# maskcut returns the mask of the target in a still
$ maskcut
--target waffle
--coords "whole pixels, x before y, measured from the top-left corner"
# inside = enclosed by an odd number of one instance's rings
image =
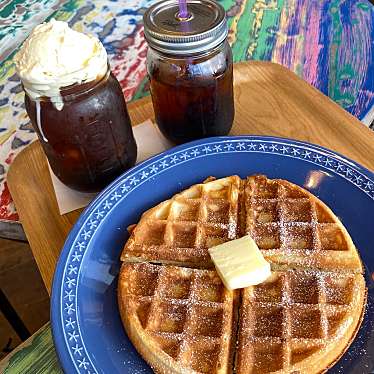
[[[139,264],[123,264],[120,275],[118,297],[121,316],[129,337],[137,349],[157,372],[168,373],[193,372],[210,373],[226,373],[231,370],[236,324],[236,316],[237,292],[226,290],[215,271],[201,270],[170,266],[162,266],[145,263]]]
[[[275,271],[267,281],[257,286],[247,288],[242,290],[242,299],[236,356],[236,374],[259,373],[321,373],[342,355],[354,336],[362,318],[363,306],[365,302],[365,283],[361,274],[332,273],[317,271]]]
[[[247,234],[252,236],[268,261],[282,265],[297,267],[314,267],[324,269],[348,269],[361,273],[363,268],[354,245],[348,233],[339,220],[327,206],[313,195],[300,187],[283,180],[270,180],[263,176],[252,176],[243,181],[236,175],[225,178],[195,185],[144,213],[126,244],[121,257],[121,261],[155,261],[177,265],[205,268],[214,267],[207,250],[211,247]]]
[[[198,184],[176,195],[169,200],[165,201],[144,213],[140,221],[136,226],[127,242],[121,258],[122,261],[140,261],[149,260],[186,266],[205,267],[214,267],[207,250],[211,247],[236,238],[238,230],[238,205],[241,182],[240,177],[234,176],[225,178],[211,181],[204,184]]]
[[[348,269],[361,273],[362,269],[361,261],[354,245],[347,231],[331,209],[313,195],[300,187],[284,180],[270,180],[263,176],[254,176],[247,179],[244,189],[244,207],[245,233],[252,236],[263,253],[265,259],[272,263],[302,268],[307,267],[314,267],[327,270]]]
[[[122,320],[128,335],[139,352],[157,373],[300,373],[310,374],[323,372],[343,354],[354,337],[362,318],[366,297],[365,284],[360,259],[348,232],[329,208],[314,196],[300,187],[283,180],[271,180],[263,176],[252,176],[243,181],[236,175],[195,185],[145,212],[138,223],[132,230],[121,256],[123,263],[119,277],[118,300]],[[271,263],[272,275],[265,283],[233,292],[225,289],[213,267],[207,248],[249,234],[253,237],[267,260]]]

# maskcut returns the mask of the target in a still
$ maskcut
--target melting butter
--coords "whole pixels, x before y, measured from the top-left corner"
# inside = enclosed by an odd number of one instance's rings
[[[213,247],[208,250],[213,262],[220,277],[225,286],[230,290],[246,287],[259,284],[265,281],[271,274],[270,264],[265,260],[257,245],[251,236],[247,235],[239,239],[233,240]]]

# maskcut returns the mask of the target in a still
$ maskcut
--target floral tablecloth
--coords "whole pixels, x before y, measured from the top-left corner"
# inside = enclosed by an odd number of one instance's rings
[[[235,61],[254,59],[259,60],[270,60],[284,65],[323,92],[345,109],[368,125],[372,122],[374,97],[374,62],[373,53],[374,19],[374,7],[366,0],[220,0],[228,15],[230,30],[229,39],[232,46]],[[129,101],[146,95],[148,91],[145,68],[146,46],[143,33],[142,16],[145,10],[155,0],[128,0],[124,1],[106,0],[89,1],[77,0],[64,1],[60,0],[13,0],[2,2],[0,15],[0,219],[17,220],[18,217],[6,184],[6,173],[14,157],[36,137],[25,113],[21,86],[12,62],[14,51],[24,40],[35,25],[52,17],[69,22],[70,26],[79,31],[91,33],[100,38],[108,52],[112,69],[123,87],[125,98]]]

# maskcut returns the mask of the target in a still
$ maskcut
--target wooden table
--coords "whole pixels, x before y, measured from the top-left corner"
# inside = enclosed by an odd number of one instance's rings
[[[374,171],[374,133],[324,95],[289,71],[279,65],[263,62],[236,63],[235,70],[235,92],[236,114],[232,134],[245,134],[268,135],[287,137],[318,144],[343,154]],[[55,265],[66,237],[81,211],[75,211],[60,217],[45,157],[39,142],[35,142],[20,153],[11,166],[8,176],[8,183],[32,250],[46,286],[50,293]],[[49,327],[46,327],[15,354],[16,359],[11,358],[2,364],[5,372],[19,368],[22,364],[29,369],[39,368],[47,359],[53,368],[58,368],[53,350]],[[145,120],[154,116],[150,98],[145,98],[129,104],[129,111],[134,126]],[[31,354],[38,359],[32,367]]]

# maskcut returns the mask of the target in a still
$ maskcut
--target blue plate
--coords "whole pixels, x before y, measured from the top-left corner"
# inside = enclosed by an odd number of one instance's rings
[[[143,162],[121,176],[101,193],[83,213],[73,228],[64,246],[57,265],[53,285],[51,315],[54,341],[61,364],[66,373],[149,373],[153,372],[137,353],[128,339],[121,323],[116,300],[117,277],[120,267],[119,255],[128,236],[126,228],[131,224],[137,222],[142,212],[179,191],[203,180],[209,176],[221,177],[236,174],[242,177],[260,172],[271,178],[284,178],[306,188],[329,205],[346,226],[359,250],[366,269],[366,280],[368,288],[368,305],[362,325],[356,338],[346,353],[329,372],[334,373],[371,373],[374,365],[374,175],[356,163],[321,147],[296,141],[270,137],[243,136],[209,138],[179,146]]]

